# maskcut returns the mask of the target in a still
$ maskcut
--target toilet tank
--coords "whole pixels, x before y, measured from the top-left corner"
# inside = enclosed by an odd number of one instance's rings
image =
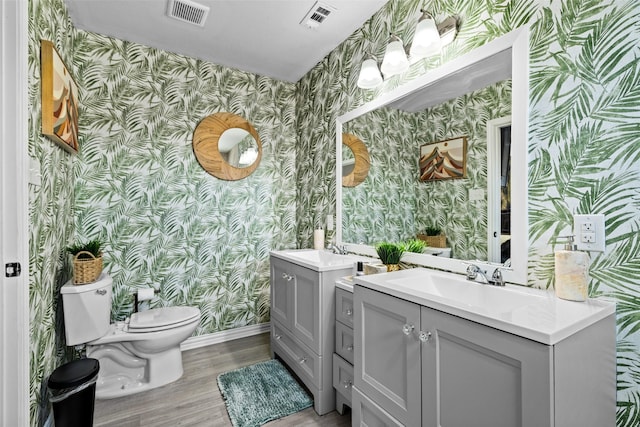
[[[110,325],[112,286],[112,278],[103,272],[96,282],[83,285],[74,285],[73,280],[62,286],[61,290],[64,316],[66,343],[69,346],[82,344],[92,341],[105,335]]]

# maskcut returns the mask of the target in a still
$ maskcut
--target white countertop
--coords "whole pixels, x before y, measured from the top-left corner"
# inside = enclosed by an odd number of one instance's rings
[[[355,284],[463,318],[548,345],[553,345],[603,318],[615,313],[615,303],[607,300],[599,299],[589,299],[584,302],[565,301],[556,297],[554,292],[507,284],[505,288],[468,281],[461,275],[422,268],[416,268],[387,273],[354,277]]]
[[[353,276],[347,276],[341,278],[335,282],[336,287],[344,290],[350,293],[353,293],[354,284],[353,280]]]
[[[354,263],[359,261],[368,262],[379,262],[379,260],[362,256],[350,254],[344,255],[334,253],[328,250],[300,249],[271,251],[270,255],[319,272],[326,271],[336,270],[353,267]]]

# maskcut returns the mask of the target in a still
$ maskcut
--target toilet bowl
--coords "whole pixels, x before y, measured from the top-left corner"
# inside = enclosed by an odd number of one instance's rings
[[[112,279],[104,273],[97,282],[86,285],[65,284],[61,289],[65,322],[65,334],[68,345],[86,344],[87,357],[98,359],[101,364],[96,389],[96,399],[106,399],[120,397],[162,386],[177,380],[182,376],[183,372],[180,344],[192,335],[200,321],[200,310],[195,307],[165,307],[134,313],[125,321],[110,323]]]

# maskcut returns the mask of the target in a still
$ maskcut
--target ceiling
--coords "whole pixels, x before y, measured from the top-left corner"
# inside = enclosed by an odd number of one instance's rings
[[[170,0],[65,0],[73,24],[77,28],[145,45],[288,82],[296,82],[380,9],[389,0],[281,0],[198,0],[194,6],[197,10],[200,4],[210,8],[203,26],[181,21],[166,16]],[[314,30],[300,24],[311,9],[317,7],[316,3],[331,11]],[[188,11],[191,0],[178,0],[186,2]]]

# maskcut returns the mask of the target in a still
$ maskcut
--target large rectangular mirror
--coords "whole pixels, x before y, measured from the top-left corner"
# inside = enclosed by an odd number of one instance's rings
[[[468,261],[484,265],[489,272],[498,265],[503,266],[505,279],[512,283],[526,284],[527,249],[528,245],[527,210],[528,29],[521,28],[503,36],[375,99],[337,119],[336,159],[342,165],[342,133],[357,136],[368,148],[370,160],[369,176],[359,186],[342,187],[342,168],[336,168],[337,243],[346,245],[349,250],[375,256],[374,246],[377,242],[406,240],[424,232],[427,227],[440,227],[448,238],[445,250],[434,248],[427,254],[408,254],[403,260],[420,265],[464,273]],[[425,153],[439,153],[432,143],[458,138],[465,137],[464,177],[459,179],[428,179],[446,177],[448,159],[434,159],[438,172],[420,173],[419,157],[423,146],[423,162],[431,158]],[[458,169],[449,175],[461,176]]]

